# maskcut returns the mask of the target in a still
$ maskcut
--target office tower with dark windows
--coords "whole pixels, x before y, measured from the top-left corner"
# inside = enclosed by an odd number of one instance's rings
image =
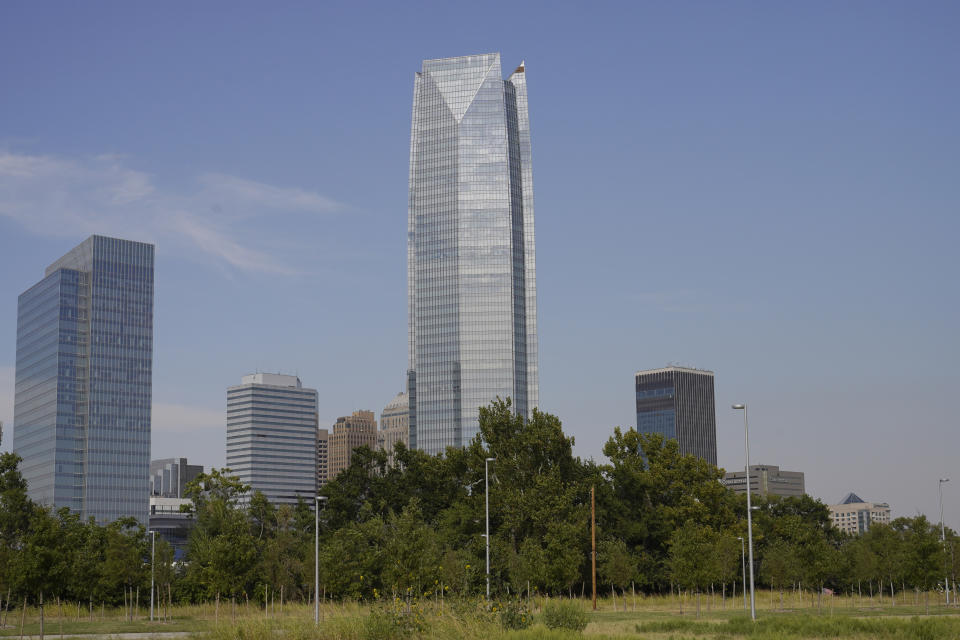
[[[525,64],[521,63],[507,79],[502,79],[499,53],[424,61],[415,76],[410,161],[408,219],[409,370],[408,375],[410,446],[434,455],[449,446],[465,446],[478,432],[478,409],[499,397],[511,398],[515,412],[526,416],[539,402],[533,188]]]
[[[229,387],[227,393],[226,464],[240,480],[252,488],[246,500],[256,491],[261,491],[271,503],[296,504],[298,496],[310,502],[315,499],[317,480],[317,391],[303,387],[299,377],[279,374],[259,373],[242,377],[241,385]]]
[[[328,429],[323,429],[317,428],[317,435],[316,462],[317,484],[318,488],[322,486],[328,482],[330,478],[329,473],[329,445],[330,435]]]
[[[43,279],[19,296],[18,307],[13,450],[24,459],[21,467],[31,499],[56,508],[67,507],[85,518],[92,517],[103,524],[128,515],[148,524],[151,427],[154,269],[154,245],[93,235],[48,267]]]
[[[714,377],[713,372],[696,369],[670,366],[665,368],[638,372],[635,377],[636,395],[637,431],[641,433],[657,433],[678,441],[681,453],[695,455],[715,465],[717,461]]]

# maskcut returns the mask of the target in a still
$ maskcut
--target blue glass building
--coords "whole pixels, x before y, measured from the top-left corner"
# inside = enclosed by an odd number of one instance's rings
[[[22,469],[31,499],[56,508],[65,507],[103,523],[125,516],[134,516],[146,526],[148,520],[151,431],[154,245],[93,235],[46,269],[45,278],[19,296],[18,308],[13,450],[23,458]]]
[[[641,371],[635,374],[637,431],[641,433],[656,433],[678,441],[680,453],[695,455],[713,464],[717,464],[714,376],[711,371],[672,366],[660,369]]]
[[[411,141],[408,216],[409,365],[408,384],[411,447],[433,454],[468,443],[478,431],[478,409],[499,397],[511,399],[518,414],[527,415],[539,402],[533,191],[526,72],[523,62],[506,80],[502,79],[499,53],[424,61],[415,77]]]

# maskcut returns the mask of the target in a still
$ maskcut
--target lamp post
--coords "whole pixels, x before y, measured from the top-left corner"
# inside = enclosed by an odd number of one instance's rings
[[[942,487],[944,483],[949,482],[949,478],[940,478],[938,484],[939,495],[940,517],[942,543],[944,548],[945,556],[946,559],[945,531],[943,519]],[[945,591],[946,603],[949,607],[950,601],[949,569],[945,573]]]
[[[315,625],[319,625],[319,512],[320,502],[329,499],[325,496],[316,495],[315,498],[315,595]]]
[[[741,540],[742,554],[741,552],[742,564],[742,576],[744,608],[745,612],[747,609],[746,576],[745,551],[745,539],[741,536],[736,539]]]
[[[490,597],[490,536],[489,513],[489,463],[497,459],[494,457],[487,457],[485,460],[485,503],[486,525],[486,595],[488,601]]]
[[[744,414],[745,446],[746,464],[745,463],[747,498],[748,542],[749,551],[750,599],[751,620],[756,620],[753,561],[752,524],[752,517],[749,452],[749,442],[748,427],[747,404],[733,404],[731,409],[738,410],[742,410]]]
[[[150,621],[152,622],[154,618],[154,595],[155,573],[155,541],[156,531],[151,530],[151,581],[150,604]]]

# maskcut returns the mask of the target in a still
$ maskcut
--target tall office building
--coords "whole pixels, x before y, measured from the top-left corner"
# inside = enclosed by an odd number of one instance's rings
[[[641,433],[658,433],[668,438],[678,440],[680,453],[695,455],[715,465],[717,461],[715,405],[714,392],[714,374],[710,371],[670,366],[665,368],[638,372],[635,377],[636,395],[637,431]]]
[[[303,387],[297,376],[263,373],[244,376],[240,385],[229,387],[227,393],[226,461],[229,468],[246,484],[250,485],[252,493],[259,490],[273,503],[295,504],[299,495],[311,503],[316,493],[317,473],[316,463],[317,415],[318,396],[316,390]]]
[[[318,488],[322,486],[328,482],[330,478],[329,473],[329,429],[317,429],[317,445],[316,462],[317,484]]]
[[[135,516],[144,526],[148,523],[151,431],[154,245],[93,235],[47,268],[43,279],[19,296],[18,311],[13,450],[23,458],[22,469],[31,499],[56,508],[67,507],[85,518],[93,516],[101,524],[125,516]]]
[[[539,403],[533,193],[530,135],[525,68],[523,63],[504,81],[501,76],[500,57],[497,53],[425,61],[415,77],[411,139],[408,216],[409,371],[408,384],[411,447],[433,454],[468,443],[478,431],[478,409],[498,397],[511,397],[516,413],[526,415]]]
[[[392,465],[394,447],[399,441],[409,446],[409,411],[408,394],[400,392],[382,409],[380,423],[380,429],[377,433],[377,448],[385,450],[388,455],[388,462]]]
[[[167,498],[184,498],[184,494],[187,484],[203,473],[203,465],[190,465],[186,458],[170,458],[150,461],[150,495]]]
[[[332,480],[343,470],[350,466],[354,449],[362,446],[366,446],[372,449],[376,446],[377,438],[377,426],[375,415],[372,411],[355,411],[349,416],[339,417],[334,425],[330,438],[328,458],[328,479]]]

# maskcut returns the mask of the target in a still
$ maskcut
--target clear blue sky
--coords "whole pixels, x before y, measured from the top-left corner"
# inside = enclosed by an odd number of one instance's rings
[[[850,491],[890,503],[895,515],[937,514],[937,476],[954,477],[946,492],[947,523],[960,525],[960,423],[956,407],[960,357],[957,242],[960,180],[960,4],[949,2],[738,3],[734,2],[558,3],[91,3],[7,2],[0,4],[0,415],[8,427],[3,447],[10,447],[17,295],[42,277],[45,266],[92,232],[150,241],[157,245],[154,386],[154,456],[185,455],[206,465],[224,463],[225,388],[253,370],[293,372],[319,391],[322,425],[359,407],[379,410],[403,387],[406,365],[406,202],[413,75],[423,59],[500,50],[506,74],[525,59],[529,83],[536,197],[542,408],[561,417],[581,456],[597,458],[614,425],[634,426],[633,373],[675,362],[715,370],[720,466],[742,466],[742,416],[728,409],[732,401],[750,404],[753,461],[806,472],[809,492],[830,502]]]

